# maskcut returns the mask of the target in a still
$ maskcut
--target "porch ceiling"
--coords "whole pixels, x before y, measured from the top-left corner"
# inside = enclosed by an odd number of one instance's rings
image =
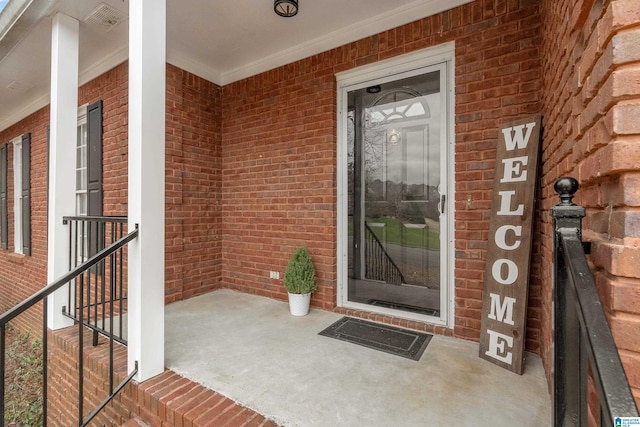
[[[273,13],[273,0],[212,1],[190,0],[167,0],[167,61],[177,66],[220,85],[226,84],[273,68],[454,7],[473,0],[300,0],[300,12],[293,18],[282,18]],[[128,58],[128,0],[11,0],[0,16],[0,126],[0,131],[49,103],[49,82],[51,47],[51,16],[58,11],[80,20],[80,84],[87,82]],[[105,29],[87,19],[102,3],[124,14],[124,19],[112,29]]]

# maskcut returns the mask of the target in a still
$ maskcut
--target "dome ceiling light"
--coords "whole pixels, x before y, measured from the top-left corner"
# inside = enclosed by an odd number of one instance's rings
[[[298,12],[298,0],[274,0],[274,10],[279,16],[286,17],[291,17],[295,16]]]

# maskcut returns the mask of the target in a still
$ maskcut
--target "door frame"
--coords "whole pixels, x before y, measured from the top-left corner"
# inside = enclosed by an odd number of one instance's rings
[[[337,306],[362,310],[426,322],[450,328],[454,327],[454,296],[455,292],[454,273],[454,223],[455,213],[454,208],[455,170],[454,166],[455,152],[455,104],[454,100],[455,52],[455,41],[442,44],[336,74],[337,88],[337,173],[336,177],[337,197]],[[441,159],[441,165],[446,171],[446,188],[440,190],[445,196],[445,213],[441,217],[441,232],[446,234],[441,240],[441,274],[440,305],[441,311],[439,317],[430,316],[348,301],[348,223],[347,219],[348,207],[348,183],[346,163],[347,157],[347,130],[345,124],[347,109],[347,92],[370,86],[374,81],[387,80],[395,80],[425,72],[429,69],[444,64],[446,86],[445,107],[447,124],[443,129],[446,139],[446,149]]]

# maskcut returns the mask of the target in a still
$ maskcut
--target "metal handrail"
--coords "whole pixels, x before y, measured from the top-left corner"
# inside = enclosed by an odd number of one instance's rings
[[[138,224],[136,228],[123,237],[106,248],[102,249],[83,263],[4,313],[0,317],[0,378],[4,378],[5,368],[6,328],[9,322],[38,303],[43,302],[43,377],[43,426],[46,427],[47,421],[47,359],[46,355],[48,350],[47,335],[47,309],[46,298],[120,249],[138,236]],[[5,413],[5,388],[4,379],[0,383],[0,415]],[[83,426],[82,405],[82,380],[79,384],[79,425]],[[115,395],[125,384],[121,384],[115,391],[111,388],[108,400],[112,399]],[[80,354],[79,366],[80,374],[82,376],[82,354]],[[79,326],[81,340],[82,338],[82,329],[85,325],[81,322]],[[4,427],[4,415],[0,419],[0,427]],[[82,340],[78,350],[82,353]],[[127,378],[132,378],[135,372]]]
[[[85,220],[96,221],[103,221],[107,220],[110,222],[123,223],[123,224],[128,222],[128,217],[122,216],[107,216],[109,217],[101,216],[92,216],[87,215],[83,216],[63,216],[63,224],[67,224],[70,221],[76,220],[81,221]]]
[[[553,399],[554,426],[583,426],[588,424],[588,377],[590,368],[599,400],[600,426],[613,426],[616,417],[638,417],[638,411],[632,394],[592,274],[587,261],[581,234],[581,221],[585,214],[585,209],[570,202],[579,186],[574,178],[561,178],[554,184],[562,202],[551,210],[554,221],[554,387]]]
[[[372,238],[365,239],[365,252],[367,257],[370,255],[381,262],[366,262],[367,270],[366,278],[377,280],[382,280],[388,283],[399,285],[406,282],[401,270],[387,252],[382,243],[365,220],[364,224],[367,235]],[[373,269],[372,266],[376,266],[379,268]],[[370,246],[370,242],[376,243]],[[372,255],[375,252],[377,256]]]
[[[134,239],[138,236],[138,228],[137,228],[110,246],[100,251],[90,258],[84,263],[70,271],[54,282],[42,289],[1,315],[0,316],[0,327],[5,326],[7,323],[59,289],[66,284],[88,270],[113,253]]]
[[[135,361],[134,370],[114,389],[112,391],[109,396],[108,396],[88,415],[86,419],[82,420],[81,427],[85,427],[99,414],[102,409],[107,406],[112,399],[125,387],[127,383],[133,379],[138,372],[138,361]]]
[[[122,323],[125,312],[126,292],[125,281],[123,275],[123,259],[122,251],[118,251],[91,270],[91,274],[83,275],[75,281],[74,292],[69,292],[68,302],[62,314],[77,322],[82,322],[93,331],[93,344],[97,346],[99,333],[106,336],[118,329],[113,339],[123,345],[127,345]],[[107,239],[114,241],[122,237],[124,233],[124,226],[127,222],[127,217],[71,216],[64,216],[63,223],[69,225],[69,270],[83,261],[94,252],[104,247]],[[83,294],[84,299],[75,302],[75,296]]]

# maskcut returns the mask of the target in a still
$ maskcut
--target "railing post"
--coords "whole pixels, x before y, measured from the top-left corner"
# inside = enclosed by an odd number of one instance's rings
[[[580,333],[574,333],[580,330],[579,320],[576,311],[565,308],[574,305],[575,296],[572,289],[566,285],[567,270],[559,244],[558,233],[560,229],[570,228],[575,230],[580,238],[582,234],[582,219],[585,215],[585,209],[574,204],[572,200],[579,186],[578,181],[570,177],[563,177],[556,181],[554,187],[560,198],[560,203],[551,209],[554,224],[553,243],[553,305],[554,309],[553,330],[553,364],[554,368],[553,377],[554,388],[553,395],[553,417],[555,426],[579,426],[586,422],[586,406],[582,403],[586,401],[586,387],[582,387],[581,362],[585,360],[585,354],[581,354]],[[580,393],[574,392],[581,389]]]
[[[551,209],[551,213],[554,220],[554,231],[564,228],[573,228],[577,230],[580,237],[582,230],[582,219],[586,214],[585,208],[576,205],[572,202],[573,198],[579,187],[577,180],[571,177],[562,177],[555,182],[554,187],[561,201],[560,203]]]

